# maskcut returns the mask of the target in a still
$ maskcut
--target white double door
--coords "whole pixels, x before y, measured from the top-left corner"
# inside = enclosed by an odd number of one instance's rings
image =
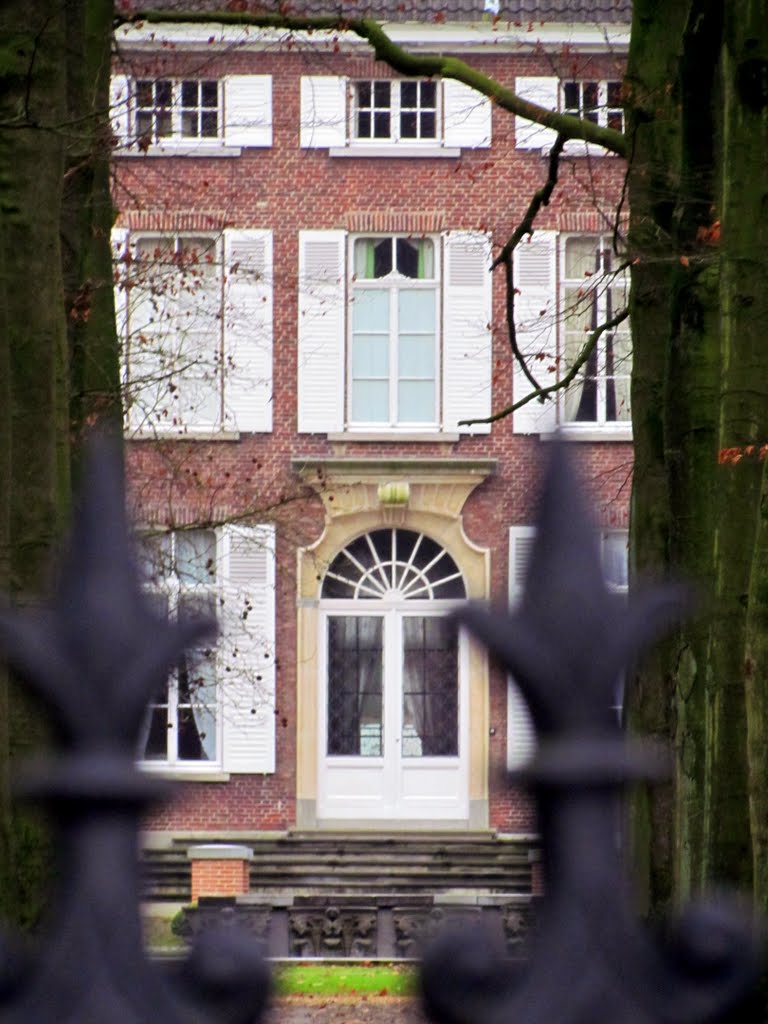
[[[466,822],[468,815],[468,728],[466,643],[446,618],[450,603],[406,601],[388,608],[385,601],[329,601],[321,616],[320,757],[318,787],[318,820],[394,823]]]

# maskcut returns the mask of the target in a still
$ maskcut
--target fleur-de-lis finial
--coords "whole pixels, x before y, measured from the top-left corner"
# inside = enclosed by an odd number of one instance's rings
[[[148,804],[167,794],[166,784],[139,771],[133,761],[146,706],[186,647],[215,630],[214,621],[169,621],[157,615],[141,589],[126,521],[120,461],[117,450],[101,437],[90,445],[86,485],[75,515],[71,545],[50,605],[0,611],[0,650],[23,679],[47,701],[60,727],[61,754],[22,776],[21,791],[46,801],[55,832],[55,846],[60,860],[58,904],[35,961],[11,960],[6,943],[0,938],[0,1024],[104,1024],[155,1024],[252,1024],[263,1013],[269,992],[269,976],[259,943],[233,929],[204,935],[170,979],[145,958],[139,912],[138,837],[141,818]]]
[[[536,797],[542,845],[545,892],[526,962],[514,965],[495,956],[481,936],[444,936],[424,959],[423,989],[427,1005],[438,1024],[553,1024],[583,1024],[599,1020],[611,1024],[700,1024],[717,1019],[747,993],[758,975],[759,956],[749,920],[727,902],[696,904],[685,912],[667,944],[657,943],[637,921],[617,842],[620,791],[630,779],[658,777],[665,763],[658,752],[624,736],[614,706],[617,683],[629,662],[679,614],[685,602],[684,588],[669,585],[646,590],[628,600],[609,592],[602,576],[597,540],[563,440],[554,442],[538,511],[537,531],[520,606],[511,613],[468,604],[455,617],[482,641],[519,686],[531,710],[539,742],[538,751],[522,774]]]

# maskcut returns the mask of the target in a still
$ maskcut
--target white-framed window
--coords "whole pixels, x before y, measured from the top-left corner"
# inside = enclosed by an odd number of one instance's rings
[[[373,434],[373,439],[385,432],[422,436],[426,432],[488,432],[491,403],[491,305],[490,240],[485,233],[466,231],[429,235],[400,233],[347,235],[344,231],[301,231],[300,236],[299,303],[298,427],[300,432]]]
[[[165,681],[148,705],[136,757],[148,769],[177,770],[182,774],[210,770],[249,773],[274,771],[275,645],[275,558],[274,529],[271,525],[247,526],[226,525],[218,528],[157,529],[144,531],[136,538],[137,561],[144,587],[158,614],[172,618],[205,616],[217,620],[218,632],[181,656]]]
[[[462,148],[485,148],[491,145],[492,113],[489,99],[460,82],[448,79],[378,79],[356,80],[338,76],[301,76],[300,144],[302,148],[327,148],[331,156],[434,156],[459,156]]]
[[[121,339],[127,428],[133,433],[203,435],[228,431],[271,431],[272,357],[272,236],[270,231],[229,229],[218,233],[115,231],[113,236],[117,316]]]
[[[625,125],[624,113],[622,105],[622,82],[617,80],[563,81],[561,88],[561,108],[563,112],[581,117],[597,125],[623,132]]]
[[[182,79],[157,78],[153,79],[136,79],[133,88],[134,101],[133,106],[134,130],[140,149],[170,139],[219,139],[222,133],[221,106],[221,91],[219,81],[212,79]]]
[[[215,650],[211,642],[182,654],[168,680],[148,707],[137,755],[142,761],[163,763],[172,766],[189,763],[220,763],[221,736]],[[158,613],[171,618],[186,617],[215,617],[218,609],[218,572],[216,534],[213,530],[173,531],[144,536],[139,543],[139,563],[143,579]]]
[[[540,389],[554,386],[578,363],[580,368],[568,388],[551,392],[543,403],[534,398],[513,413],[514,432],[548,434],[562,426],[566,436],[592,440],[631,440],[630,376],[631,372],[631,338],[629,318],[600,334],[592,350],[584,352],[593,331],[628,307],[629,273],[622,256],[614,253],[612,237],[595,234],[570,234],[541,229],[517,247],[514,254],[515,309],[516,341]],[[513,380],[513,401],[526,397],[534,389],[520,366],[515,364]]]
[[[181,428],[183,424],[193,422],[212,431],[219,429],[223,421],[224,383],[224,362],[221,307],[222,269],[221,238],[212,235],[136,233],[131,240],[131,342],[125,355],[128,381],[127,404],[132,420],[138,427],[143,419],[147,428],[168,426]]]
[[[439,322],[440,255],[438,238],[393,235],[353,237],[350,241],[351,287],[351,306],[349,346],[348,422],[352,425],[434,427],[438,424]]]
[[[566,372],[581,358],[585,343],[594,330],[626,307],[628,302],[629,278],[621,257],[614,254],[610,237],[586,235],[561,235],[561,317],[559,325],[564,368]],[[609,425],[629,422],[631,418],[630,398],[631,346],[630,323],[626,320],[617,327],[602,333],[572,385],[563,392],[562,421],[567,424]]]
[[[367,80],[352,82],[352,130],[355,141],[394,142],[405,142],[434,141],[439,138],[440,120],[438,81],[429,79],[419,80]]]
[[[221,78],[160,76],[155,78],[114,74],[111,80],[110,99],[110,117],[117,156],[197,156],[236,156],[246,147],[268,147],[272,145],[272,79],[270,75],[229,75]]]

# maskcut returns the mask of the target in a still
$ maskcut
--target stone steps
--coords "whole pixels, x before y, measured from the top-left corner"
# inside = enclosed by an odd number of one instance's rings
[[[475,890],[491,893],[529,893],[531,888],[530,841],[500,838],[491,833],[447,834],[440,833],[361,835],[293,833],[284,836],[263,838],[256,835],[236,840],[254,851],[250,874],[252,893],[285,891],[319,894],[343,893],[444,892],[451,890]],[[143,851],[144,895],[149,900],[184,902],[190,899],[190,867],[186,851],[192,845],[211,842],[211,836],[176,839],[170,846]]]

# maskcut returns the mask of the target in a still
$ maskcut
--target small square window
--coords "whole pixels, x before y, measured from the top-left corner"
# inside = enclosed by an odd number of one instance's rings
[[[219,113],[219,87],[217,81],[189,79],[181,80],[162,79],[150,80],[142,79],[134,83],[134,124],[136,136],[145,144],[149,145],[170,139],[214,139],[219,137],[221,125]]]
[[[432,81],[407,80],[403,81],[365,81],[354,84],[354,132],[357,140],[375,140],[379,142],[411,142],[436,139],[438,126],[437,85]]]

